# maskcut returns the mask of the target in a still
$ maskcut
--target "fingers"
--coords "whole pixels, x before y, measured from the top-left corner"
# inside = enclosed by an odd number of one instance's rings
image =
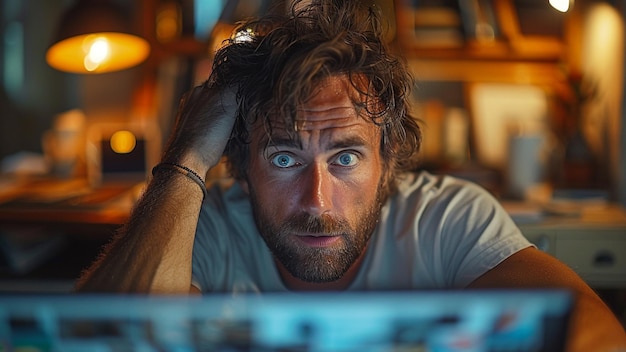
[[[172,162],[182,162],[194,165],[198,173],[205,173],[219,162],[234,125],[237,107],[235,90],[228,88],[220,88],[209,85],[205,83],[195,87],[184,95],[179,102],[179,109],[175,126],[172,132],[164,158]]]

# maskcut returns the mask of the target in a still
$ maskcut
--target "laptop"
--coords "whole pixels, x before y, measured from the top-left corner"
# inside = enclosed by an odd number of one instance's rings
[[[573,299],[569,292],[555,290],[495,291],[452,291],[337,293],[290,293],[211,295],[194,297],[172,296],[106,295],[0,296],[0,344],[2,350],[53,351],[552,351],[563,351]]]

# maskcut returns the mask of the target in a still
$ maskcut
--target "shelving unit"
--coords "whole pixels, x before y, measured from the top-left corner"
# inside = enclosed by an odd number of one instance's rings
[[[420,1],[394,0],[396,31],[395,47],[406,60],[418,84],[426,87],[430,84],[448,84],[462,87],[462,106],[458,106],[467,112],[469,125],[468,148],[470,161],[476,161],[476,140],[472,102],[474,87],[481,84],[527,85],[534,86],[544,91],[548,102],[547,126],[558,134],[568,122],[567,102],[573,94],[569,75],[580,71],[580,56],[581,40],[579,12],[586,1],[577,1],[575,7],[565,14],[554,11],[545,3],[514,0],[438,1]],[[537,28],[550,21],[553,28],[559,27],[559,31],[528,31],[529,14],[535,17]],[[431,126],[435,123],[435,132],[445,127],[444,116],[432,116],[433,121],[427,121]],[[441,156],[425,156],[433,160],[442,160]],[[415,96],[419,100],[423,98],[424,90]],[[528,3],[532,3],[535,8],[529,11]]]
[[[525,35],[521,32],[517,11],[513,0],[485,1],[479,2],[490,7],[481,11],[492,14],[493,18],[480,20],[481,16],[458,7],[442,6],[410,7],[405,0],[396,0],[397,46],[403,56],[407,58],[409,64],[418,79],[433,81],[499,82],[538,84],[551,87],[558,92],[568,89],[564,84],[565,79],[564,66],[571,66],[575,48],[568,44],[569,34],[562,38],[550,36]],[[482,26],[492,29],[493,36],[484,35],[480,36],[468,34],[467,28]],[[435,39],[424,40],[429,33],[439,33],[440,44]],[[575,28],[570,22],[578,18],[573,15],[568,15],[567,28]],[[469,7],[470,2],[458,2]]]

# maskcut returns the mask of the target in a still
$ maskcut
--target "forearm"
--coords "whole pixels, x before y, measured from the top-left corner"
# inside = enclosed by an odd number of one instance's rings
[[[80,278],[76,287],[78,291],[189,293],[191,286],[192,253],[196,228],[203,197],[201,177],[219,162],[234,125],[237,107],[234,90],[224,87],[218,87],[207,82],[195,88],[183,97],[172,133],[163,157],[164,164],[157,171],[143,196],[134,208],[129,221],[91,267]],[[191,176],[182,174],[180,170],[193,171]]]
[[[572,315],[567,344],[567,352],[592,351],[617,351],[625,349],[626,337],[622,327],[615,316],[596,293],[571,269],[553,257],[534,248],[528,248],[511,256],[500,264],[474,281],[468,288],[542,288],[565,289],[570,290],[576,297],[575,307]]]
[[[584,351],[595,351],[599,352],[608,351],[626,351],[626,334],[623,328],[617,319],[611,312],[609,308],[595,295],[591,295],[587,292],[583,292],[578,294],[570,325],[567,351],[573,352]]]
[[[195,232],[203,195],[197,185],[183,175],[171,170],[164,170],[156,174],[133,211],[129,221],[106,248],[103,253],[78,281],[76,289],[80,291],[183,293],[189,292],[191,281],[191,261]]]

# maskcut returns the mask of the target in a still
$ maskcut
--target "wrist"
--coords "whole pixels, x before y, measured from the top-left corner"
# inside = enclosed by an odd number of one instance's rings
[[[219,161],[215,162],[195,152],[189,152],[185,153],[168,153],[161,161],[161,163],[166,163],[173,164],[182,165],[192,170],[203,179],[205,179],[208,173]]]
[[[206,199],[208,191],[207,191],[205,179],[192,169],[184,165],[172,162],[161,162],[155,166],[152,170],[152,175],[154,176],[158,173],[164,170],[167,170],[171,172],[176,172],[184,176],[189,180],[195,183],[200,189],[203,195],[202,200]]]

